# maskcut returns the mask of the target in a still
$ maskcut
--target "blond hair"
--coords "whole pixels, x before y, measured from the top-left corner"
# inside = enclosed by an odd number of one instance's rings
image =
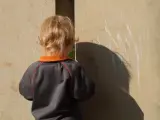
[[[68,17],[62,16],[61,16],[55,15],[57,16],[52,16],[46,19],[45,20],[42,25],[41,27],[39,39],[40,41],[39,40],[40,45],[44,47],[44,48],[50,52],[54,52],[58,53],[63,54],[64,50],[69,46],[74,44],[75,40],[75,34],[73,25],[71,21]]]

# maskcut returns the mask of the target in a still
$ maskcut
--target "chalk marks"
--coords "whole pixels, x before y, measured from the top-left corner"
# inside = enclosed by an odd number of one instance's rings
[[[4,68],[8,67],[6,68],[9,68],[13,66],[13,63],[5,61],[6,62],[2,62],[0,65],[0,68],[4,67],[2,68]]]
[[[142,45],[142,35],[136,35],[136,33],[128,23],[124,23],[124,24],[121,29],[114,30],[114,34],[113,32],[109,25],[109,24],[107,21],[107,19],[104,19],[104,24],[103,29],[101,28],[96,29],[96,28],[93,28],[87,32],[92,33],[93,30],[95,34],[95,29],[98,31],[96,35],[94,35],[95,37],[95,39],[92,39],[91,42],[93,43],[100,44],[98,45],[102,44],[110,49],[116,53],[119,57],[127,66],[133,70],[134,71],[130,71],[133,72],[137,75],[133,75],[136,76],[136,83],[139,89],[141,87],[140,78],[141,73],[140,72],[140,63],[143,52],[142,54],[142,48],[140,47],[144,47]],[[103,43],[101,43],[102,39],[101,41],[102,34],[107,38],[105,42]],[[86,34],[86,31],[88,30],[84,30],[84,28],[81,28],[81,32]],[[132,66],[132,69],[130,64],[131,64],[135,66]],[[113,64],[115,64],[114,61],[113,59]],[[105,39],[104,37],[103,39]]]
[[[16,81],[12,81],[12,82],[10,87],[13,92],[18,92],[18,85]]]
[[[110,37],[114,43],[114,44],[118,49],[118,44],[111,33],[111,30],[110,32],[109,28],[107,24],[107,21],[105,19],[105,31]]]
[[[140,59],[139,55],[139,51],[137,46],[134,46],[135,48],[136,61],[138,62],[136,62],[137,68],[137,82],[139,89],[140,87],[140,64],[139,59]]]
[[[130,26],[127,24],[126,23],[126,27],[128,32],[131,37],[132,37],[132,34]]]
[[[112,34],[112,31],[109,29],[108,24],[106,19],[104,20],[105,26],[104,24],[106,34],[109,36],[110,40],[108,44],[110,45],[110,42],[114,43],[113,44],[113,46],[110,46],[111,50],[115,51],[120,58],[123,62],[127,63],[128,66],[130,62],[134,60],[130,60],[134,58],[135,60],[136,68],[137,84],[140,89],[140,54],[142,57],[142,52],[140,48],[142,46],[139,46],[139,42],[141,42],[141,39],[135,41],[136,38],[135,37],[133,34],[133,32],[129,24],[125,23],[125,27],[126,31],[125,34],[121,34],[121,31],[117,30],[118,31],[116,35],[116,36],[115,38]],[[134,52],[134,56],[131,56],[130,53],[132,51]]]
[[[97,36],[97,38],[90,41],[93,43],[100,45],[101,44],[99,40],[99,36]]]
[[[140,41],[135,42],[135,39],[133,35],[132,36],[133,31],[132,33],[131,28],[127,23],[126,25],[126,29],[127,29],[130,40],[130,42],[133,47],[135,55],[136,63],[136,70],[137,74],[136,72],[137,76],[137,84],[139,89],[141,85],[140,84],[140,53],[139,55],[140,51],[139,48],[142,46],[138,47],[139,42]],[[137,42],[138,44],[136,44]]]

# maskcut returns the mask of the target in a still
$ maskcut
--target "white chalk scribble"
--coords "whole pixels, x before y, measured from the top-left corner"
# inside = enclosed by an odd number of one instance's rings
[[[109,29],[108,28],[107,21],[105,19],[105,32],[109,35],[111,39],[114,43],[117,48],[118,48],[119,45],[118,44],[112,35]]]

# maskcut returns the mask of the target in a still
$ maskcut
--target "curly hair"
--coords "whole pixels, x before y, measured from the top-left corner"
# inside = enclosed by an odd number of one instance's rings
[[[56,15],[57,16],[52,16],[45,19],[41,26],[40,34],[39,39],[39,41],[40,45],[50,52],[55,52],[61,54],[63,54],[65,49],[66,48],[71,45],[73,45],[76,40],[75,39],[75,34],[74,27],[71,21],[68,17]]]

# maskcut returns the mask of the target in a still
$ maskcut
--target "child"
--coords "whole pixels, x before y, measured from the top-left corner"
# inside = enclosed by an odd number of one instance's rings
[[[44,51],[44,56],[41,56],[38,61],[31,64],[26,71],[23,76],[20,82],[19,87],[20,94],[26,99],[32,101],[32,113],[36,120],[82,120],[81,114],[79,110],[78,103],[85,100],[91,98],[94,93],[95,89],[94,83],[87,78],[85,74],[84,70],[79,63],[73,60],[68,58],[68,53],[71,51],[75,41],[74,28],[71,21],[68,17],[58,16],[53,16],[46,19],[42,25],[40,33],[39,41]]]

